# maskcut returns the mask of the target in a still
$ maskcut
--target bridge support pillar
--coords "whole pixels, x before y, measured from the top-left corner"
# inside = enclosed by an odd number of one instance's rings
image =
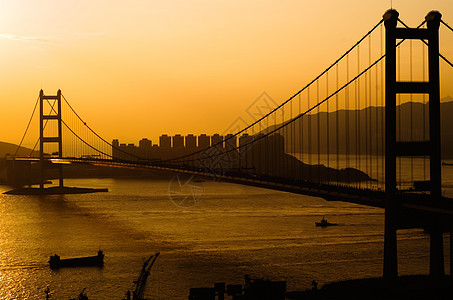
[[[398,277],[397,258],[397,217],[398,209],[396,193],[397,192],[396,171],[396,96],[395,88],[396,76],[396,49],[395,45],[396,37],[396,27],[399,14],[396,10],[389,10],[383,15],[386,32],[386,41],[385,82],[386,86],[385,93],[385,190],[386,194],[385,199],[385,225],[384,248],[384,257],[383,276],[385,280],[392,281]]]
[[[430,158],[430,193],[429,202],[434,203],[439,202],[442,196],[441,183],[440,105],[439,62],[439,28],[442,15],[436,11],[431,11],[425,18],[428,28],[397,28],[398,14],[397,10],[390,9],[383,16],[386,31],[385,92],[385,226],[384,255],[384,278],[391,279],[398,277],[397,264],[397,229],[404,225],[401,215],[399,200],[403,192],[398,190],[396,161],[397,157],[425,156]],[[421,150],[415,153],[409,150],[400,139],[396,135],[397,130],[396,117],[396,94],[412,93],[416,94],[423,93],[429,95],[429,139],[421,141],[409,140],[413,147],[420,146]],[[396,49],[397,41],[405,39],[420,39],[428,42],[428,52],[429,82],[405,82],[397,81],[396,74]],[[428,220],[430,232],[430,274],[435,280],[444,275],[443,232],[434,219]],[[429,145],[423,149],[422,145]],[[421,227],[420,223],[415,225]]]
[[[385,224],[384,247],[384,257],[383,276],[385,280],[390,281],[394,281],[398,276],[397,251],[397,232],[396,219],[393,215],[389,215],[386,210],[385,219]]]
[[[450,282],[453,287],[453,228],[450,232],[449,238],[450,244]]]
[[[437,280],[441,278],[445,275],[444,266],[444,262],[443,239],[443,234],[441,230],[435,229],[430,234],[430,274],[433,279]]]

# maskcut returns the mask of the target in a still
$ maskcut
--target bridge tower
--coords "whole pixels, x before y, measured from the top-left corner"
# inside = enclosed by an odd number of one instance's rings
[[[386,195],[385,204],[384,277],[392,280],[398,276],[397,263],[397,230],[403,226],[403,217],[399,212],[397,184],[396,178],[397,174],[396,161],[397,157],[412,156],[422,156],[429,157],[430,161],[429,179],[430,201],[439,201],[441,197],[441,158],[440,135],[440,93],[439,70],[439,28],[442,15],[436,11],[431,11],[425,18],[428,28],[396,28],[399,14],[396,10],[390,9],[383,15],[386,32],[386,45],[385,114],[385,188]],[[407,142],[397,141],[396,132],[396,95],[405,93],[429,94],[429,139],[425,141],[411,141]],[[415,39],[428,41],[428,62],[429,82],[397,82],[396,77],[396,47],[397,39]],[[443,247],[442,231],[432,219],[429,225],[430,239],[430,275],[437,277],[444,275]]]
[[[45,176],[45,171],[47,162],[44,157],[44,144],[53,143],[58,143],[58,158],[62,159],[62,125],[61,102],[61,90],[57,90],[57,95],[44,95],[43,90],[40,90],[39,98],[40,106],[40,165],[40,189],[44,188]],[[45,122],[50,122],[57,122],[58,132],[58,136],[45,136]],[[59,186],[63,188],[63,170],[62,165],[59,165]],[[50,110],[49,114],[44,114],[44,109],[46,102]],[[54,100],[54,103],[50,103],[49,100]],[[54,108],[55,104],[58,105],[56,109]]]

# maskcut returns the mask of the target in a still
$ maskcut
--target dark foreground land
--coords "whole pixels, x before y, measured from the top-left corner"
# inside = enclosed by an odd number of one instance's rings
[[[450,276],[446,276],[441,280],[434,280],[428,276],[422,275],[404,276],[398,278],[395,283],[389,285],[381,278],[372,278],[352,280],[331,283],[323,285],[322,288],[315,290],[309,290],[301,292],[291,292],[287,293],[286,299],[379,299],[453,299],[453,278]]]

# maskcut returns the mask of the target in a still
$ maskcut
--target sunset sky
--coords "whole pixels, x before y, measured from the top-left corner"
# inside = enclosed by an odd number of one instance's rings
[[[59,88],[80,115],[97,131],[108,140],[119,138],[121,142],[136,142],[145,136],[155,140],[159,134],[215,133],[224,131],[264,90],[278,103],[287,99],[334,61],[379,21],[390,6],[392,1],[326,0],[319,1],[291,0],[270,1],[266,0],[193,0],[144,1],[81,0],[75,1],[37,0],[0,0],[0,118],[1,130],[0,141],[18,143],[26,126],[40,88],[47,94],[55,94]],[[394,0],[393,7],[399,11],[401,19],[411,26],[417,26],[430,10],[437,9],[442,13],[445,22],[453,25],[453,2],[449,0]],[[445,39],[440,51],[453,60],[453,33],[443,30],[440,37]],[[453,95],[453,91],[444,88],[442,96]]]

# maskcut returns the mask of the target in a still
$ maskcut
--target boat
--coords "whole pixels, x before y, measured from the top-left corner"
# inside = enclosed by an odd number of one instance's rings
[[[324,218],[324,215],[323,218],[320,222],[315,222],[315,226],[324,227],[331,226],[335,226],[338,224],[334,223],[331,223],[327,221],[328,220]]]
[[[104,255],[102,251],[103,250],[99,250],[97,255],[95,256],[82,257],[65,259],[61,259],[60,256],[56,254],[52,256],[50,256],[49,263],[51,269],[57,269],[63,267],[70,267],[91,266],[95,266],[102,267],[104,263]]]

